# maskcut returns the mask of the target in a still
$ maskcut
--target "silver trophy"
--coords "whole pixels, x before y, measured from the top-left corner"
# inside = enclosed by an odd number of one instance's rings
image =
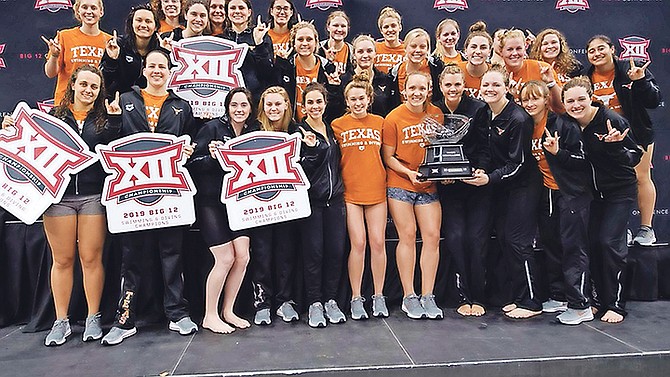
[[[463,145],[459,143],[467,133],[470,127],[470,117],[454,114],[444,114],[442,122],[438,117],[428,116],[422,121],[422,135],[427,143],[424,161],[418,168],[423,180],[466,179],[473,177],[473,169],[464,152]]]

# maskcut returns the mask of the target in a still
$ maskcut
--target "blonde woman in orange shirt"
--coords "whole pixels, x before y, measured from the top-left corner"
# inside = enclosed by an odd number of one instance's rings
[[[380,116],[368,113],[374,95],[367,71],[355,76],[343,91],[348,110],[348,114],[333,121],[331,125],[342,153],[341,165],[345,191],[344,196],[347,213],[347,226],[351,247],[348,264],[349,278],[352,289],[351,316],[353,320],[367,319],[368,315],[363,304],[365,300],[361,291],[366,249],[366,234],[370,241],[371,262],[374,290],[372,298],[372,309],[374,317],[388,317],[388,311],[383,294],[386,266],[385,232],[387,215],[386,194],[386,173],[380,155],[384,119]]]
[[[405,54],[405,48],[404,44],[400,38],[400,33],[402,30],[402,21],[401,16],[393,7],[386,7],[382,9],[378,18],[378,27],[384,41],[376,42],[375,47],[377,54],[374,63],[374,67],[385,74],[393,67],[403,61]]]
[[[422,181],[418,168],[424,157],[425,151],[422,146],[424,141],[421,131],[425,117],[429,116],[441,122],[443,114],[441,110],[429,103],[428,96],[431,89],[431,78],[424,73],[416,71],[408,74],[404,87],[405,102],[389,113],[384,121],[382,155],[387,167],[387,188],[388,206],[398,234],[398,244],[396,250],[396,260],[403,290],[402,310],[412,319],[430,318],[435,319],[443,319],[443,312],[436,304],[433,292],[439,260],[439,246],[441,215],[441,208],[435,184]],[[416,296],[414,286],[414,271],[416,263],[416,237],[417,223],[421,234],[422,244],[420,260],[422,282],[421,287],[422,297]]]
[[[48,45],[49,50],[44,70],[47,77],[57,79],[54,97],[54,104],[59,105],[63,98],[70,78],[75,69],[86,64],[98,66],[103,56],[106,47],[112,36],[101,31],[99,27],[100,20],[104,13],[104,8],[102,0],[76,0],[73,7],[75,18],[82,23],[79,27],[58,31],[55,38],[49,39],[42,36],[43,41]]]

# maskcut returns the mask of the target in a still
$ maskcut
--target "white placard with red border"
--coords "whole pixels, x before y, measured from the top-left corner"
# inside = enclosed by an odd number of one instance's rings
[[[200,36],[180,40],[172,44],[171,58],[174,65],[168,84],[168,88],[191,105],[195,117],[218,117],[225,114],[224,100],[232,88],[245,86],[244,78],[240,70],[249,49],[248,44],[239,44],[226,39],[210,36]]]
[[[51,204],[60,202],[71,180],[71,175],[80,172],[97,161],[97,157],[73,128],[61,120],[36,109],[31,109],[28,104],[22,102],[17,105],[12,115],[15,122],[14,126],[0,130],[0,206],[28,225],[34,223]]]
[[[169,134],[137,133],[114,141],[108,145],[97,145],[96,149],[104,170],[109,174],[105,179],[101,201],[107,208],[107,222],[110,233],[118,233],[189,225],[195,222],[195,210],[193,197],[197,191],[188,172],[184,167],[187,158],[183,151],[185,146],[191,142],[188,135],[177,137]]]
[[[311,215],[308,191],[310,184],[299,162],[301,141],[299,134],[290,134],[279,132],[256,131],[230,140],[216,150],[217,158],[224,170],[229,172],[224,176],[221,200],[226,205],[230,228],[234,230],[245,229],[303,218]]]

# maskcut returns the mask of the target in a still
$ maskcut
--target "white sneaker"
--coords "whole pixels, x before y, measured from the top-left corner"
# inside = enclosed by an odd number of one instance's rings
[[[556,317],[559,322],[563,324],[570,325],[577,325],[583,322],[592,321],[594,318],[593,313],[590,307],[584,309],[573,309],[569,308],[564,312]]]
[[[545,313],[552,313],[563,312],[567,310],[568,309],[567,304],[567,302],[558,301],[553,299],[549,299],[549,300],[542,303],[542,311]]]
[[[188,316],[183,318],[176,322],[169,322],[169,330],[177,332],[181,335],[189,335],[199,331],[197,326]]]

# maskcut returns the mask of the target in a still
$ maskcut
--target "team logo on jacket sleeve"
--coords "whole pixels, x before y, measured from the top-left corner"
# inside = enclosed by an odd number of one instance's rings
[[[35,9],[40,10],[47,10],[50,12],[57,12],[62,9],[72,8],[72,2],[69,0],[37,0],[34,6]]]
[[[330,8],[343,6],[343,4],[341,0],[307,0],[306,5],[304,5],[308,8],[317,8],[323,11],[324,11]]]
[[[88,147],[74,129],[59,119],[29,107],[26,103],[19,103],[12,115],[15,121],[15,126],[0,130],[0,205],[26,224],[33,224],[50,205],[60,201],[70,183],[72,175],[80,172],[97,161],[97,157]]]
[[[290,135],[285,133],[257,131],[230,140],[217,149],[217,158],[223,169],[230,172],[224,176],[221,201],[226,204],[231,229],[236,230],[248,228],[306,217],[311,214],[307,190],[311,186],[299,163],[301,139],[297,134]]]
[[[575,13],[579,11],[590,9],[589,5],[587,0],[558,0],[555,9],[562,11],[567,11],[570,13]]]
[[[642,37],[638,36],[629,36],[622,39],[619,39],[619,43],[622,48],[622,51],[618,59],[628,59],[633,58],[637,59],[650,60],[650,57],[647,50],[649,46],[651,41]]]
[[[445,10],[448,12],[454,12],[458,10],[463,10],[468,9],[468,5],[466,0],[436,0],[434,4],[434,9]]]
[[[193,197],[196,191],[189,173],[183,166],[187,159],[183,152],[184,148],[190,141],[190,137],[186,136],[177,137],[169,134],[137,133],[117,140],[107,145],[96,146],[104,170],[110,174],[105,179],[101,201],[107,208],[109,232],[115,233],[192,224],[195,220]]]
[[[178,96],[188,101],[193,108],[194,116],[199,117],[206,114],[210,114],[216,117],[224,115],[224,101],[229,91],[235,87],[246,86],[240,69],[246,56],[248,49],[247,44],[239,44],[222,38],[206,36],[185,39],[174,43],[171,55],[172,60],[175,65],[171,73],[168,88],[173,90]]]

